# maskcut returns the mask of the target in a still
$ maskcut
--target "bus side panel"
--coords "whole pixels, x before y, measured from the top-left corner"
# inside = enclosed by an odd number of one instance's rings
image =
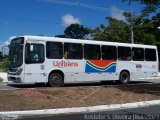
[[[71,60],[67,59],[69,60],[64,59],[66,60],[62,59],[47,59],[46,64],[47,67],[47,71],[48,75],[49,75],[51,71],[55,70],[59,70],[63,72],[64,76],[64,83],[70,83],[74,82],[73,83],[77,81],[85,81],[84,78],[84,61],[82,60]]]
[[[139,78],[142,78],[146,76],[145,71],[146,71],[145,68],[145,62],[143,61],[118,61],[117,64],[117,71],[119,74],[120,76],[120,72],[124,70],[125,70],[129,71],[130,75],[130,80],[135,80]]]
[[[93,79],[95,81],[104,81],[111,80],[115,80],[117,79],[116,68],[117,61],[115,60],[86,60],[85,70],[86,71],[84,72],[89,75],[86,75],[86,78],[87,80],[87,76],[94,77],[90,79]]]
[[[157,62],[152,61],[154,62],[150,61],[146,61],[146,77],[148,77],[157,76],[158,72],[158,62],[156,61]]]

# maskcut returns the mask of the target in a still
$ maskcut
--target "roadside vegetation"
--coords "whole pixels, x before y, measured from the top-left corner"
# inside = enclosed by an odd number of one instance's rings
[[[6,58],[2,58],[2,61],[0,63],[0,72],[7,72],[9,64],[9,58],[7,56]]]

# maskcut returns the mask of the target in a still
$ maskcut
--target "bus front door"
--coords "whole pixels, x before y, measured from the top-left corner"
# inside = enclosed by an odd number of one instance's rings
[[[25,82],[30,83],[41,83],[46,82],[45,65],[45,57],[44,52],[45,54],[44,49],[44,44],[42,43],[27,43],[25,46],[25,74],[24,78]]]

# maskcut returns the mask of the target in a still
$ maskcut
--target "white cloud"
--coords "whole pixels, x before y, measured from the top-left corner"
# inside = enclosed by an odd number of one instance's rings
[[[111,9],[111,17],[117,19],[117,20],[121,20],[125,22],[126,22],[126,19],[123,15],[123,13],[124,11],[117,8],[116,6],[112,6]]]
[[[65,14],[67,15],[62,16],[62,24],[66,27],[72,24],[76,24],[74,23],[80,24],[80,22],[79,18],[75,17],[74,16],[70,14]]]

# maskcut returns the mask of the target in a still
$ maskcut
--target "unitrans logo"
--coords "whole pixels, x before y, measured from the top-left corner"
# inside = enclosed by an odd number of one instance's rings
[[[65,61],[61,60],[63,61],[53,61],[53,66],[58,67],[78,67],[78,62],[73,62]]]

